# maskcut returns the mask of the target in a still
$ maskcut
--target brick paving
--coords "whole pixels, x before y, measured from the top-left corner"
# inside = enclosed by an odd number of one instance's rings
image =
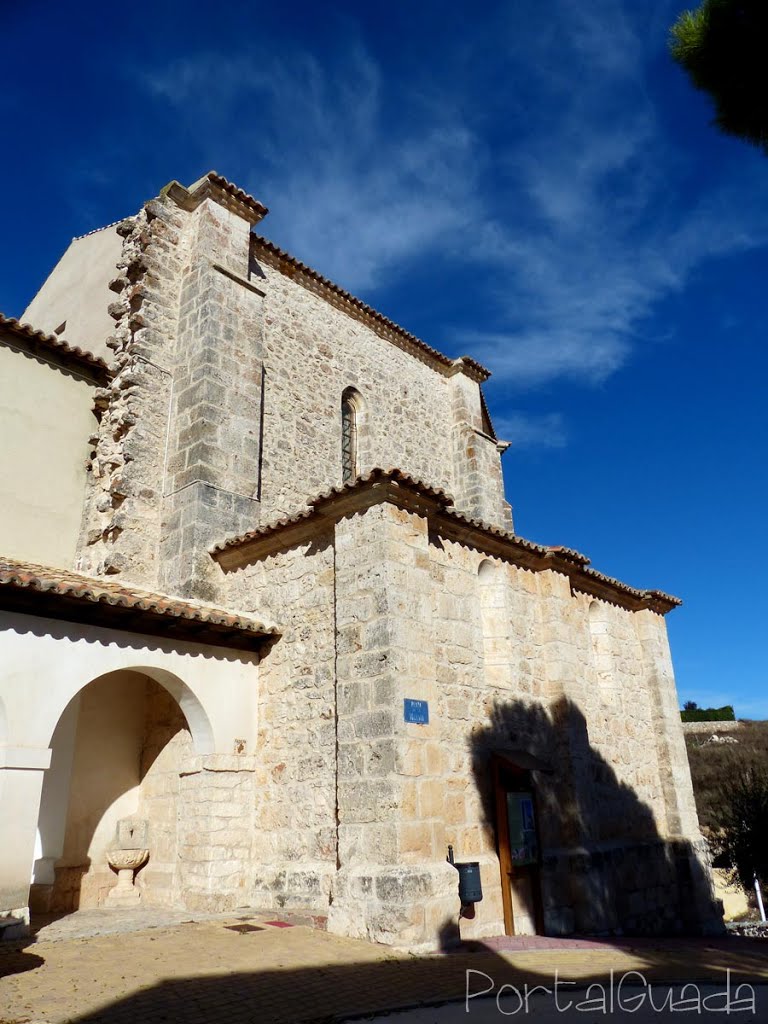
[[[334,1021],[365,1013],[464,998],[466,968],[485,972],[499,984],[547,984],[558,970],[562,980],[607,982],[611,972],[641,971],[649,981],[723,981],[727,968],[740,980],[768,982],[768,946],[762,941],[736,938],[709,941],[497,939],[446,955],[414,956],[365,942],[337,937],[287,919],[244,912],[228,916],[211,916],[187,923],[169,923],[159,914],[157,927],[148,928],[140,919],[122,921],[121,930],[84,936],[85,923],[77,914],[29,944],[0,949],[0,1024],[62,1024],[79,1021],[91,1024],[127,1024],[132,1021],[184,1024],[299,1024]],[[97,930],[105,925],[94,918],[88,926]]]

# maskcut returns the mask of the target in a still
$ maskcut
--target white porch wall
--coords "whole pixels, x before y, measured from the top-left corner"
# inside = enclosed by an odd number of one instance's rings
[[[0,745],[0,819],[4,824],[4,841],[0,850],[0,911],[25,909],[34,856],[43,777],[50,763],[50,746],[56,725],[73,697],[89,683],[105,674],[127,669],[155,679],[175,697],[190,726],[196,754],[254,754],[257,734],[258,654],[165,639],[5,612],[0,613],[0,718],[5,720],[5,742]],[[103,768],[108,746],[102,744],[101,765],[93,764],[93,770]]]

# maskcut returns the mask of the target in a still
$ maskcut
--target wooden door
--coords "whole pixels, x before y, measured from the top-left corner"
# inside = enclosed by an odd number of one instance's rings
[[[494,781],[496,800],[497,841],[500,865],[505,927],[507,935],[541,934],[543,929],[540,872],[540,851],[538,835],[536,799],[530,772],[510,764],[497,756],[494,760]]]

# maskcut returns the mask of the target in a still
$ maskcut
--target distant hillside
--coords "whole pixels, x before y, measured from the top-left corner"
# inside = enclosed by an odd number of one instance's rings
[[[704,732],[686,732],[686,743],[700,824],[703,830],[717,829],[719,822],[719,810],[722,800],[720,789],[724,781],[746,764],[756,762],[768,768],[768,721],[744,721],[739,729],[734,730],[732,723],[725,723],[727,727],[718,732],[718,722],[713,722],[711,730]]]

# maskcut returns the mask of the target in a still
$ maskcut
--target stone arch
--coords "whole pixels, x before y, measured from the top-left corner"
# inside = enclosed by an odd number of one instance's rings
[[[70,699],[58,715],[47,739],[47,746],[50,744],[57,727],[68,707],[78,700],[83,690],[88,686],[118,672],[127,671],[153,679],[175,699],[188,723],[196,755],[211,754],[215,748],[214,734],[210,719],[200,699],[178,675],[169,671],[155,666],[131,665],[120,668],[106,671],[85,682]]]
[[[213,729],[199,700],[177,675],[159,667],[137,665],[106,672],[85,683],[68,701],[50,737],[51,764],[43,782],[33,867],[31,903],[37,910],[65,911],[100,905],[114,882],[106,860],[120,819],[137,818],[149,821],[153,856],[145,894],[152,900],[167,901],[173,891],[177,868],[178,826],[183,798],[183,772],[191,756],[213,752]]]
[[[506,589],[506,582],[503,564],[491,559],[485,559],[479,564],[477,574],[478,580],[480,616],[483,644],[483,660],[486,684],[490,686],[509,687],[511,669],[510,628]]]

